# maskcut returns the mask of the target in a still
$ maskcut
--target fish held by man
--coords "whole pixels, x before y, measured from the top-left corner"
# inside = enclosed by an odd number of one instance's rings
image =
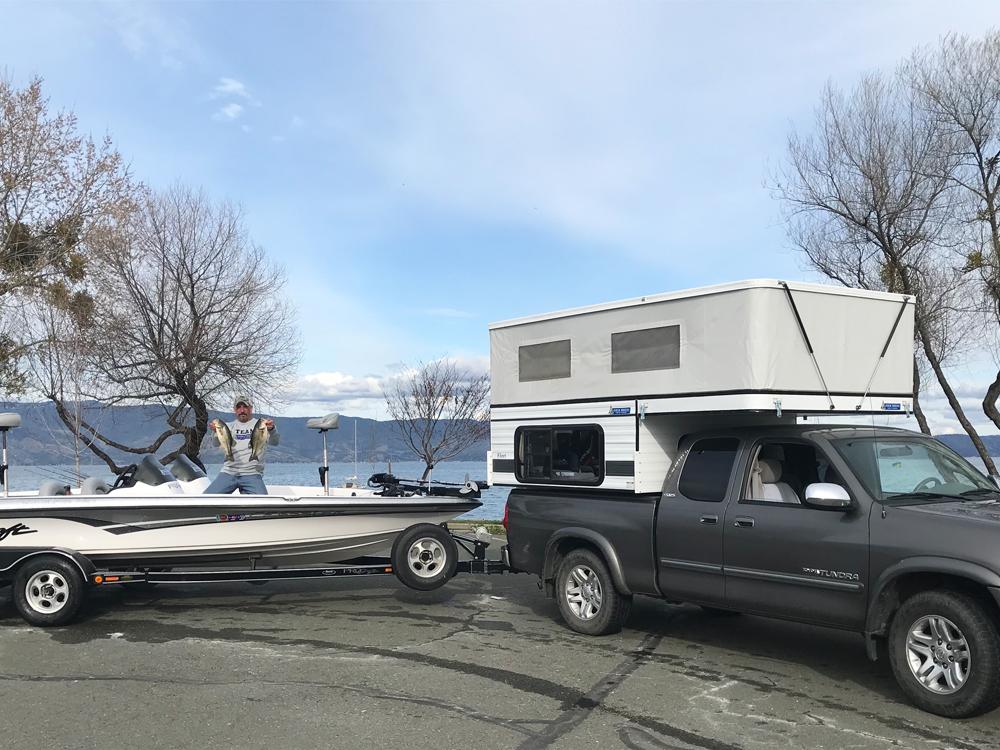
[[[226,423],[218,419],[212,420],[212,426],[227,461],[233,461],[233,449],[236,445],[236,441]]]
[[[268,442],[269,436],[266,421],[262,419],[257,422],[252,432],[250,441],[251,449],[250,460],[253,461],[259,460],[263,453]]]

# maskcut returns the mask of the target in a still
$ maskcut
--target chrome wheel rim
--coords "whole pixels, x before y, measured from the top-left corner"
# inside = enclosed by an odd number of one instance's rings
[[[429,537],[416,540],[410,547],[407,554],[408,565],[411,571],[420,578],[431,578],[439,574],[447,562],[447,553],[444,547],[438,540]]]
[[[591,620],[599,613],[602,604],[603,594],[600,580],[592,569],[584,565],[577,565],[570,571],[565,583],[564,594],[565,600],[574,616],[582,620]]]
[[[941,695],[953,694],[962,688],[968,678],[972,664],[968,642],[958,627],[951,621],[939,615],[928,615],[918,619],[909,627],[906,645],[906,656],[908,665],[913,676],[928,691]]]
[[[65,606],[69,599],[69,585],[65,577],[57,571],[42,570],[36,573],[27,581],[25,588],[25,597],[28,604],[35,612],[48,614],[58,612]]]

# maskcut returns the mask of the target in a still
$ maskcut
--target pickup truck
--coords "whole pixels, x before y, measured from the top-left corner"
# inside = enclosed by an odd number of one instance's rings
[[[571,629],[597,636],[619,630],[625,622],[634,596],[640,595],[860,632],[872,660],[886,652],[899,685],[916,706],[954,719],[984,713],[1000,703],[1000,489],[962,457],[929,436],[893,428],[798,424],[778,427],[746,427],[685,436],[680,440],[661,493],[642,494],[586,488],[516,487],[510,493],[504,517],[508,532],[507,562],[513,569],[539,575],[545,594],[556,598],[561,615]]]

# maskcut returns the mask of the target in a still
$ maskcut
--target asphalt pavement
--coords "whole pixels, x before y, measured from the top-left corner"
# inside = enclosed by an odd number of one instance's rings
[[[423,594],[407,590],[392,577],[207,585],[108,586],[94,592],[75,624],[55,629],[30,628],[15,614],[7,589],[0,591],[0,748],[15,750],[89,748],[379,748],[630,748],[634,750],[729,750],[737,748],[935,748],[1000,748],[1000,711],[968,721],[950,721],[924,713],[906,704],[886,664],[868,662],[859,636],[749,616],[714,616],[697,608],[637,598],[628,627],[620,634],[598,638],[579,636],[561,625],[555,604],[538,590],[535,577],[461,575],[438,591]]]

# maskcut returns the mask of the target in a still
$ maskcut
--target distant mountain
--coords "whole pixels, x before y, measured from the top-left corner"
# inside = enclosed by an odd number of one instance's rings
[[[970,457],[978,457],[978,453],[973,445],[972,441],[966,434],[948,434],[944,435],[938,435],[934,437],[963,456]],[[983,442],[988,451],[991,456],[1000,456],[1000,435],[988,435],[982,437]]]
[[[0,402],[0,412],[11,411],[21,415],[23,425],[10,433],[10,464],[15,465],[65,464],[74,462],[74,438],[59,419],[51,403]],[[388,460],[416,460],[399,437],[393,422],[341,416],[339,430],[328,432],[330,462],[349,462],[355,460],[354,446],[356,425],[358,463],[384,463]],[[84,419],[98,426],[102,433],[124,445],[141,446],[149,444],[166,426],[163,408],[152,406],[119,406],[100,410],[92,405],[85,408]],[[319,463],[322,458],[322,441],[317,432],[305,427],[307,418],[264,415],[274,419],[280,434],[280,444],[267,450],[270,462],[296,462]],[[201,457],[208,463],[222,463],[222,452],[213,434],[209,432],[203,444]],[[489,442],[484,440],[468,449],[453,460],[484,461]],[[109,450],[119,463],[132,463],[137,456],[120,451]],[[100,459],[82,446],[80,459],[85,463],[100,463]],[[171,439],[159,451],[160,456],[166,454],[180,443],[180,439]],[[210,412],[210,418],[234,419],[232,412]]]

